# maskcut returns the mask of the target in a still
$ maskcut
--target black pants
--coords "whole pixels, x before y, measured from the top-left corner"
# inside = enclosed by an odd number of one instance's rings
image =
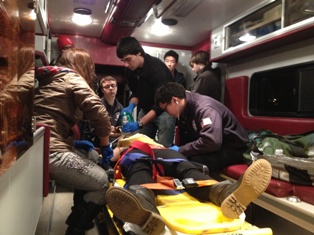
[[[187,178],[192,178],[195,180],[211,180],[212,178],[208,176],[203,174],[196,166],[181,154],[175,151],[168,149],[153,149],[156,158],[170,159],[174,158],[187,160],[186,161],[176,162],[162,162],[160,164],[163,168],[165,176],[168,176],[180,179],[181,180]],[[141,160],[135,162],[130,166],[126,169],[122,169],[123,176],[126,176],[127,182],[128,187],[132,185],[138,185],[148,183],[153,183],[154,181],[152,178],[152,164],[148,161],[139,161]],[[209,197],[210,186],[204,186],[206,187],[187,188],[186,191],[191,195],[198,199],[208,201]],[[139,152],[144,153],[139,150],[132,150],[132,152]]]
[[[207,166],[209,170],[210,175],[215,178],[217,178],[215,176],[219,175],[219,172],[224,168],[228,166],[243,163],[244,161],[243,153],[246,151],[246,147],[245,149],[223,149],[219,151],[210,153],[206,153],[201,155],[197,155],[189,157],[190,160]]]

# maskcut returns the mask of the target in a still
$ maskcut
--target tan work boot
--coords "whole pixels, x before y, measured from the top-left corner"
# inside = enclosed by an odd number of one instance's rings
[[[211,187],[209,197],[212,202],[217,205],[221,207],[222,212],[226,217],[231,218],[236,218],[244,212],[249,204],[263,193],[267,188],[271,179],[272,168],[270,164],[267,160],[263,159],[259,159],[251,164],[251,165],[244,173],[237,182],[231,183],[228,181],[224,181],[216,184]]]
[[[106,200],[109,207],[115,216],[124,222],[127,222],[135,224],[141,227],[142,231],[150,235],[160,235],[163,230],[164,230],[165,224],[156,207],[155,200],[155,195],[150,189],[140,186],[130,186],[129,190],[124,189],[119,187],[113,187],[108,190],[106,194]]]

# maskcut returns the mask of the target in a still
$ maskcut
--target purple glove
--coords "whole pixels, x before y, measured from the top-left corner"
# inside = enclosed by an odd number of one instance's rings
[[[75,148],[82,149],[86,151],[90,151],[89,152],[93,150],[95,148],[92,142],[91,142],[87,140],[75,140],[75,144],[74,142]]]
[[[101,151],[102,157],[99,163],[100,163],[101,167],[102,166],[105,164],[110,165],[110,160],[113,156],[113,151],[109,144],[108,146],[101,146]]]
[[[135,107],[135,104],[131,102],[132,103],[128,104],[130,105],[122,109],[121,113],[126,112],[130,113],[132,116],[133,111]]]
[[[172,146],[168,148],[172,150],[173,150],[177,152],[179,151],[179,147],[175,145]]]
[[[139,128],[138,122],[129,122],[127,123],[122,126],[122,132],[133,132],[138,130]]]

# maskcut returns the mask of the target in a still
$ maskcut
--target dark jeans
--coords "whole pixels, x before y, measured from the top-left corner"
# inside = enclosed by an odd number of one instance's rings
[[[156,141],[166,147],[169,147],[173,145],[174,135],[175,128],[176,118],[171,116],[165,112],[164,112],[159,116],[154,119],[154,120],[147,124],[141,129],[138,132],[144,134],[153,139],[156,139]],[[139,120],[148,113],[145,112],[141,109],[138,116],[138,120]],[[157,134],[157,139],[155,138],[156,136]]]
[[[181,180],[187,178],[192,178],[195,180],[211,180],[212,178],[208,176],[203,174],[193,163],[188,160],[181,154],[173,150],[167,149],[153,149],[156,158],[170,159],[177,158],[186,160],[187,161],[175,162],[162,162],[160,164],[163,168],[165,176],[168,176],[180,179]],[[154,181],[152,178],[152,164],[147,161],[136,161],[130,166],[126,169],[122,169],[123,176],[126,176],[127,182],[128,187],[132,185],[138,185],[148,183],[153,183]],[[210,186],[204,186],[206,187],[187,188],[186,191],[191,195],[199,199],[209,201],[209,196]],[[139,150],[133,150],[131,151],[144,153]]]

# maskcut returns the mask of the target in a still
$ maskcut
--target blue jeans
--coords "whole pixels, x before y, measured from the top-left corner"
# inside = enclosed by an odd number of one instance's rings
[[[168,113],[167,112],[163,112],[160,116],[156,117],[153,121],[147,124],[141,129],[140,128],[139,132],[146,135],[151,138],[155,140],[166,147],[169,147],[173,145],[175,129],[176,118],[172,116],[168,115]],[[138,116],[138,120],[147,114],[145,112],[141,109]]]
[[[84,198],[85,203],[92,202],[99,205],[105,205],[105,194],[108,188],[109,183],[107,175],[104,169],[99,166],[93,161],[81,156],[77,152],[68,152],[57,152],[50,154],[50,158],[49,167],[50,177],[56,181],[66,187],[79,190],[86,191]]]

